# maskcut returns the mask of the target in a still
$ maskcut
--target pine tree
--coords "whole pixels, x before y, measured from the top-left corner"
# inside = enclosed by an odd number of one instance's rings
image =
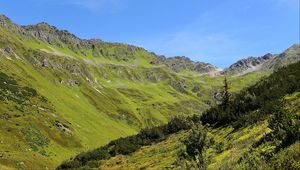
[[[223,110],[225,110],[229,107],[229,103],[230,97],[229,88],[227,80],[227,79],[225,76],[223,90],[222,104],[221,104],[223,108]]]

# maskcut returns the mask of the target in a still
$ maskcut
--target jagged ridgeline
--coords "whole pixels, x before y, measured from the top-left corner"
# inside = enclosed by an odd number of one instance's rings
[[[261,57],[248,57],[244,59],[242,59],[238,61],[222,71],[221,74],[228,75],[241,75],[256,71],[260,71],[259,72],[277,69],[283,66],[296,62],[300,60],[300,46],[299,44],[295,44],[289,48],[282,53],[280,54],[271,54],[269,53]]]
[[[223,78],[217,68],[211,64],[200,62],[194,62],[186,57],[178,57],[168,58],[151,53],[143,48],[121,43],[111,43],[96,39],[81,39],[65,30],[61,30],[46,23],[40,23],[36,25],[24,26],[17,25],[4,15],[0,15],[0,147],[0,168],[39,169],[52,169],[58,166],[63,161],[81,152],[100,147],[115,139],[135,134],[143,128],[158,126],[165,124],[177,115],[186,115],[200,114],[205,110],[218,103],[223,82]],[[253,72],[240,76],[234,76],[227,78],[233,93],[253,83],[263,76],[269,74],[268,70],[261,72]],[[293,47],[295,62],[299,57],[299,46]]]
[[[184,143],[187,139],[188,134],[193,133],[189,130],[196,124],[206,124],[207,135],[205,143],[206,153],[206,162],[208,169],[251,169],[300,169],[300,163],[300,71],[300,61],[280,69],[249,87],[236,94],[231,95],[229,102],[220,104],[208,110],[202,115],[195,115],[189,118],[179,117],[173,119],[166,125],[142,130],[139,134],[132,136],[115,140],[100,148],[88,152],[82,153],[60,165],[57,169],[91,169],[95,168],[106,169],[139,169],[143,168],[156,169],[197,169],[196,162],[189,159]]]

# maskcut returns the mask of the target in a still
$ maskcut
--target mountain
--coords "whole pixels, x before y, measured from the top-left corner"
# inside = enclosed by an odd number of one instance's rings
[[[267,71],[280,68],[280,67],[296,62],[300,60],[300,46],[299,44],[295,44],[282,53],[278,55],[269,53],[261,57],[250,57],[243,59],[240,60],[230,66],[224,70],[221,74],[226,75],[241,75],[252,72],[257,71]]]
[[[198,113],[208,108],[216,102],[215,97],[222,84],[222,77],[211,78],[207,75],[201,75],[197,77],[175,72],[169,66],[150,63],[156,60],[156,56],[142,48],[126,44],[105,42],[100,40],[83,40],[68,32],[60,30],[45,23],[28,26],[21,26],[14,24],[8,17],[0,15],[0,116],[0,167],[7,167],[23,169],[52,169],[59,165],[62,161],[80,152],[101,146],[114,139],[134,134],[143,128],[156,126],[166,123],[173,117],[177,115],[186,115]],[[247,84],[251,84],[254,77],[261,77],[254,74],[248,77],[238,78],[233,78],[229,81],[236,87],[231,90],[237,91]],[[243,84],[238,82],[244,78]]]
[[[191,71],[199,73],[210,73],[218,70],[218,68],[208,63],[200,62],[194,62],[188,58],[184,56],[178,56],[166,58],[165,56],[158,56],[155,54],[153,54],[157,56],[155,60],[150,63],[153,64],[165,65],[170,68],[177,73],[185,71]]]
[[[261,57],[250,57],[243,59],[240,60],[230,66],[223,71],[222,74],[227,75],[235,75],[239,74],[240,75],[255,71],[259,71],[261,70],[263,65],[269,61],[276,57],[276,56],[273,55],[269,53]]]
[[[117,43],[112,43],[104,42],[99,39],[81,39],[70,33],[66,30],[60,30],[55,27],[48,24],[44,22],[34,25],[26,26],[19,26],[13,23],[10,19],[3,15],[0,15],[0,24],[10,30],[14,32],[22,34],[24,36],[38,39],[48,44],[56,46],[62,48],[65,46],[77,54],[87,57],[89,53],[85,50],[89,50],[91,54],[90,55],[96,58],[104,58],[113,61],[130,63],[134,65],[142,65],[141,61],[139,61],[135,52],[138,51],[143,51],[146,55],[142,56],[145,64],[160,65],[164,65],[172,69],[173,71],[178,72],[185,70],[194,71],[201,73],[208,73],[217,68],[211,64],[199,62],[194,62],[189,59],[185,57],[181,57],[167,58],[155,55],[154,53],[149,53],[145,50],[141,48],[130,45]],[[105,46],[112,47],[116,52],[111,52],[106,49]],[[44,49],[44,51],[48,51]]]
[[[89,169],[93,168],[108,169],[199,169],[201,156],[203,160],[202,164],[206,164],[207,169],[299,169],[300,157],[300,114],[299,110],[300,106],[300,76],[300,62],[279,69],[270,75],[260,80],[255,84],[248,87],[238,93],[233,95],[229,105],[225,106],[222,104],[212,107],[203,114],[188,118],[176,118],[170,121],[167,125],[154,128],[147,130],[143,130],[137,135],[119,139],[111,142],[107,145],[97,149],[88,152],[82,153],[60,165],[57,169],[75,169],[82,168]],[[198,141],[203,141],[204,149],[199,152]],[[201,131],[195,131],[200,129],[195,127],[203,124]],[[198,132],[206,136],[197,136]]]
[[[0,169],[53,169],[62,163],[61,162],[82,152],[103,146],[111,141],[122,137],[124,138],[138,133],[141,129],[162,126],[178,115],[199,115],[209,108],[219,103],[224,77],[220,76],[210,76],[217,68],[210,64],[199,62],[194,62],[185,57],[164,58],[149,52],[143,48],[127,44],[106,42],[99,39],[82,39],[73,34],[45,23],[27,26],[21,26],[14,23],[6,16],[0,14],[0,147]],[[255,72],[242,76],[229,76],[228,81],[231,87],[230,92],[237,92],[250,85],[255,84],[258,79],[270,73]]]

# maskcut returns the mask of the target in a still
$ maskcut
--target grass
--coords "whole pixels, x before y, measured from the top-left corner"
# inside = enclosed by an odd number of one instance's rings
[[[206,157],[208,169],[273,169],[298,169],[300,166],[299,153],[299,141],[297,141],[291,145],[285,148],[281,148],[278,152],[274,152],[277,143],[266,142],[256,146],[259,141],[272,132],[268,127],[268,116],[266,119],[244,127],[243,128],[235,129],[231,126],[215,128],[208,128],[208,133],[207,138],[209,142],[208,147],[206,150]],[[181,131],[180,133],[174,134],[168,137],[166,140],[159,143],[144,147],[130,155],[125,156],[119,155],[100,162],[100,169],[164,169],[173,168],[181,169],[185,167],[184,163],[180,157],[181,150],[184,150],[184,146],[182,142],[190,131]],[[290,110],[295,114],[299,114],[299,108],[300,104],[299,91],[284,97],[286,108]],[[272,157],[265,160],[264,156],[272,154]]]
[[[154,145],[142,147],[141,149],[132,154],[127,156],[119,155],[108,160],[101,161],[100,169],[145,169],[156,169],[175,168],[185,167],[181,161],[180,163],[179,153],[184,147],[182,141],[189,132],[183,131],[177,134],[174,134],[167,138],[166,140]],[[237,131],[230,127],[214,129],[210,129],[208,136],[214,139],[215,143],[208,148],[206,156],[208,163],[208,169],[218,169],[224,167],[225,165],[228,166],[236,164],[240,157],[244,155],[252,145],[254,142],[258,141],[258,136],[262,137],[263,134],[268,133],[268,130],[266,122],[260,122],[260,123],[253,125],[241,130]],[[223,142],[224,147],[221,152],[215,147],[221,142]]]
[[[186,137],[186,133],[182,132],[179,132],[179,133],[169,136],[167,140],[159,143],[154,146],[147,146],[143,147],[138,151],[129,156],[125,156],[121,155],[114,157],[109,160],[102,161],[100,169],[145,169],[143,168],[152,169],[157,169],[174,168],[174,165],[173,165],[176,161],[177,153],[179,150],[181,146],[180,140],[184,138],[185,135]]]
[[[16,59],[11,53],[12,61],[0,55],[0,71],[14,78],[20,89],[26,88],[35,90],[38,97],[30,97],[28,106],[24,107],[12,100],[0,101],[0,114],[7,114],[13,118],[0,119],[1,126],[0,131],[0,155],[0,165],[5,169],[9,167],[30,169],[43,168],[47,167],[51,169],[57,166],[64,160],[80,152],[96,148],[105,144],[114,139],[137,133],[141,128],[155,126],[165,123],[176,115],[200,113],[210,106],[203,102],[213,100],[211,92],[220,90],[222,85],[223,77],[211,77],[207,75],[195,75],[189,72],[184,76],[173,72],[165,67],[153,66],[149,64],[154,56],[143,49],[130,46],[125,44],[111,43],[102,43],[96,51],[86,48],[81,49],[87,55],[71,50],[65,43],[63,48],[48,44],[37,39],[25,37],[19,34],[0,28],[0,49],[10,47],[21,59]],[[262,76],[257,74],[251,74],[241,77],[228,78],[234,93]],[[45,59],[62,66],[57,68],[43,67],[38,64]],[[73,65],[79,66],[81,73],[71,73]],[[71,79],[78,81],[79,85],[70,86],[66,83]],[[38,146],[38,149],[32,150],[32,143]],[[33,127],[37,130],[26,129],[26,127]],[[63,132],[61,125],[68,129]],[[41,98],[48,99],[42,102]],[[42,48],[49,52],[41,51]],[[183,88],[185,92],[179,91]],[[41,55],[40,60],[37,56]]]

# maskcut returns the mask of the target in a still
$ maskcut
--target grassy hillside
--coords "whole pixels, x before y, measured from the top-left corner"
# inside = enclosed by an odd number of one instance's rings
[[[166,169],[170,168],[179,169],[198,169],[197,165],[200,160],[198,154],[194,157],[187,149],[193,145],[187,145],[185,141],[192,141],[195,132],[205,133],[205,138],[197,138],[194,142],[204,141],[204,159],[208,169],[300,169],[300,152],[299,148],[300,134],[300,89],[299,82],[300,62],[299,62],[280,69],[253,85],[244,89],[237,94],[233,94],[230,100],[224,107],[224,102],[206,111],[204,115],[198,115],[188,118],[180,118],[174,119],[166,125],[142,131],[137,135],[116,140],[101,148],[81,154],[61,165],[58,169],[88,169],[92,168],[109,169]],[[202,124],[206,124],[199,132],[195,131],[195,125]]]
[[[182,72],[177,73],[165,65],[150,64],[156,56],[141,48],[125,44],[104,42],[99,40],[82,40],[65,31],[58,30],[54,27],[43,23],[33,26],[22,27],[14,24],[7,17],[0,15],[0,111],[0,167],[5,169],[9,167],[27,169],[47,168],[51,169],[57,166],[63,161],[83,151],[90,150],[106,144],[111,140],[138,133],[141,128],[157,126],[166,123],[173,117],[177,115],[186,115],[199,114],[216,103],[216,97],[222,86],[223,77],[213,77],[193,72],[186,73]],[[265,74],[252,73],[241,77],[228,78],[233,92],[238,91],[256,80]]]

